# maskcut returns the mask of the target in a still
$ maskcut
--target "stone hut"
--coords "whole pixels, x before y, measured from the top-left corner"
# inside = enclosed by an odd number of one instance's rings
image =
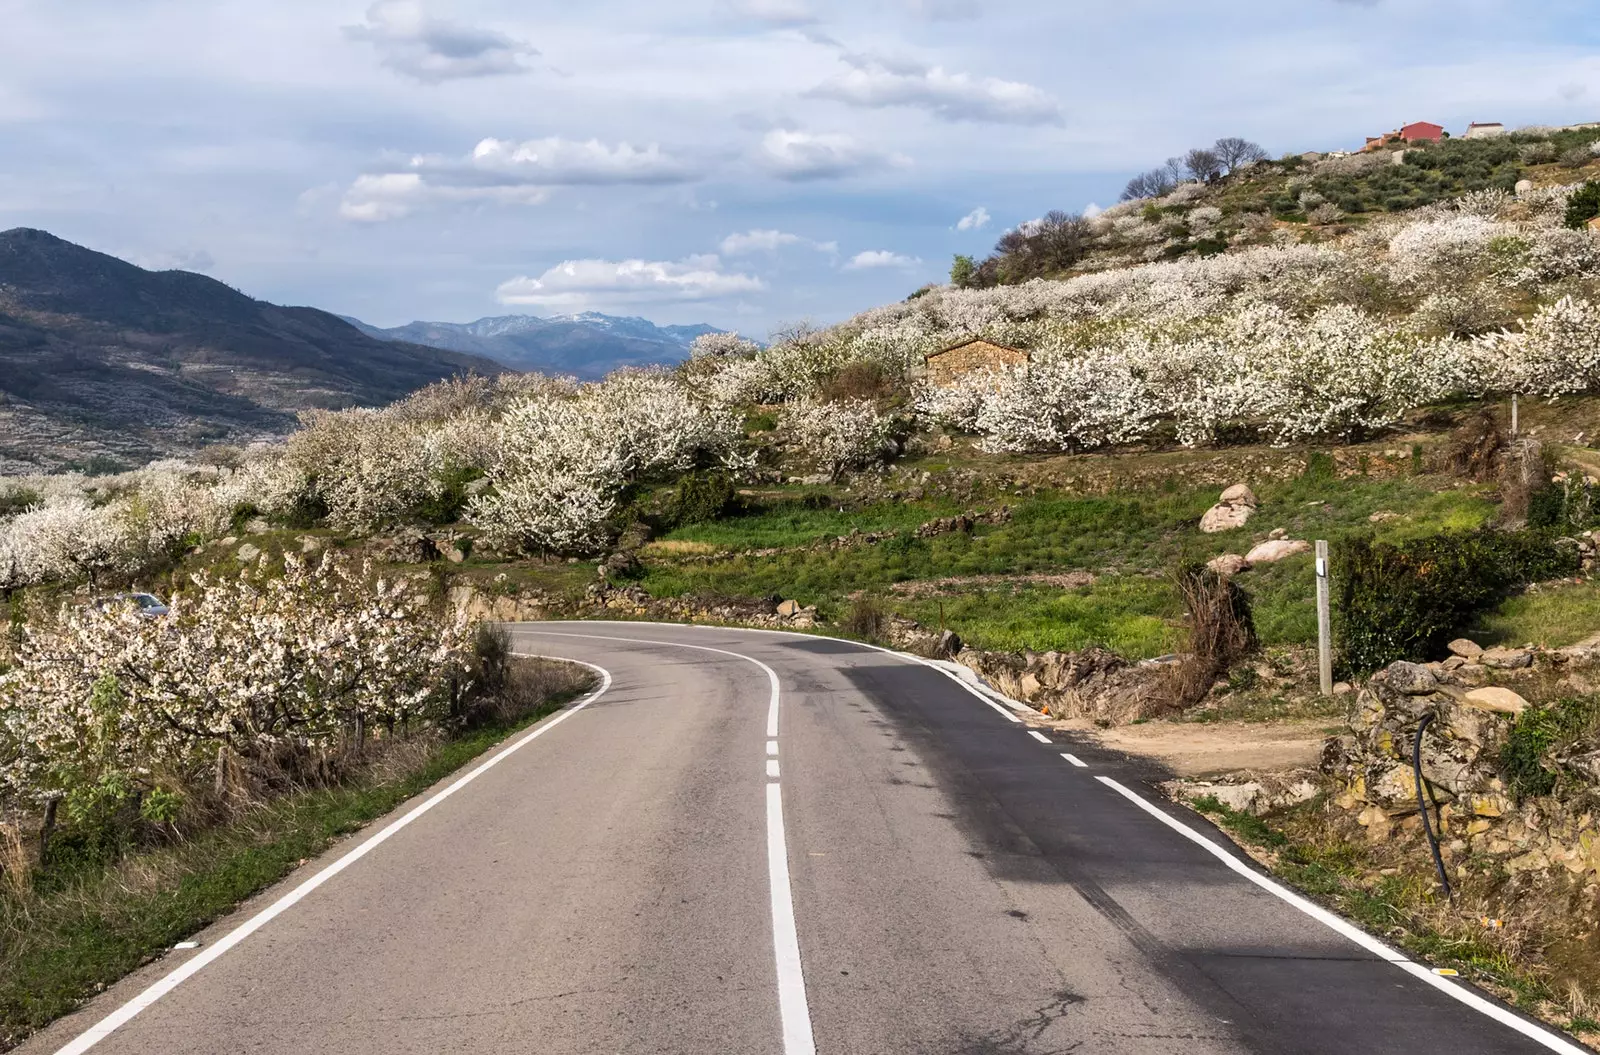
[[[965,375],[977,371],[1025,364],[1030,361],[1030,353],[1001,345],[979,338],[973,338],[925,356],[926,376],[931,383],[940,386],[952,384]]]

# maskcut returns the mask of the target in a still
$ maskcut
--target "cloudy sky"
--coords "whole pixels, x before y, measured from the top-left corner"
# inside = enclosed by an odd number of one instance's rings
[[[0,0],[0,228],[34,226],[147,266],[199,269],[263,299],[321,306],[380,324],[591,310],[728,326],[758,336],[789,320],[833,321],[942,277],[953,253],[983,253],[1004,229],[1051,209],[1110,204],[1131,173],[1225,134],[1252,137],[1273,152],[1342,148],[1407,121],[1545,123],[1600,119],[1600,23],[1591,0],[1142,0],[1089,4],[1042,0],[379,0]]]

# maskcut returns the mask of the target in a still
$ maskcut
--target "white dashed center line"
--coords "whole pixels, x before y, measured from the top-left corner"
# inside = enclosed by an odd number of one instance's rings
[[[1035,730],[1029,730],[1029,735],[1035,739],[1042,743],[1049,744],[1052,742],[1047,736]]]

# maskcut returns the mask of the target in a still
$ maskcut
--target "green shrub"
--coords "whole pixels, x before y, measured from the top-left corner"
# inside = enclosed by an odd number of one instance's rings
[[[1332,556],[1336,600],[1336,628],[1342,662],[1351,673],[1364,674],[1401,659],[1425,660],[1435,655],[1480,612],[1502,599],[1511,589],[1532,582],[1571,574],[1577,570],[1577,555],[1574,549],[1557,547],[1549,533],[1535,530],[1512,532],[1445,532],[1396,544],[1374,542],[1368,535],[1339,541]]]
[[[1557,774],[1544,766],[1544,758],[1557,739],[1559,732],[1559,722],[1554,711],[1546,709],[1529,709],[1516,720],[1501,751],[1499,759],[1501,774],[1516,801],[1548,795],[1555,790]]]
[[[715,520],[731,511],[736,502],[736,493],[730,475],[722,472],[691,473],[683,478],[674,497],[671,516],[674,525],[697,524]]]
[[[1529,527],[1544,528],[1563,533],[1587,530],[1594,527],[1600,519],[1600,488],[1583,478],[1568,477],[1540,489],[1530,495],[1527,522]]]
[[[439,493],[425,499],[418,509],[418,514],[429,523],[442,526],[455,523],[460,520],[472,496],[468,489],[468,485],[484,477],[482,470],[475,468],[463,468],[447,472],[441,481],[443,485]]]
[[[1581,229],[1592,219],[1600,215],[1600,181],[1589,181],[1568,199],[1565,217],[1565,226],[1575,229]]]
[[[41,503],[43,497],[36,491],[25,488],[18,488],[0,494],[0,517],[4,517],[22,513],[30,507]]]

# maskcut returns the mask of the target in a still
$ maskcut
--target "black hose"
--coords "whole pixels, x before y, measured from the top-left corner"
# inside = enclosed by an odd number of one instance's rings
[[[1442,885],[1447,897],[1453,901],[1453,891],[1441,854],[1439,842],[1432,825],[1432,821],[1424,794],[1424,784],[1421,768],[1421,749],[1423,736],[1426,729],[1434,720],[1436,715],[1430,712],[1421,719],[1415,736],[1413,752],[1413,763],[1418,807],[1433,859]]]

